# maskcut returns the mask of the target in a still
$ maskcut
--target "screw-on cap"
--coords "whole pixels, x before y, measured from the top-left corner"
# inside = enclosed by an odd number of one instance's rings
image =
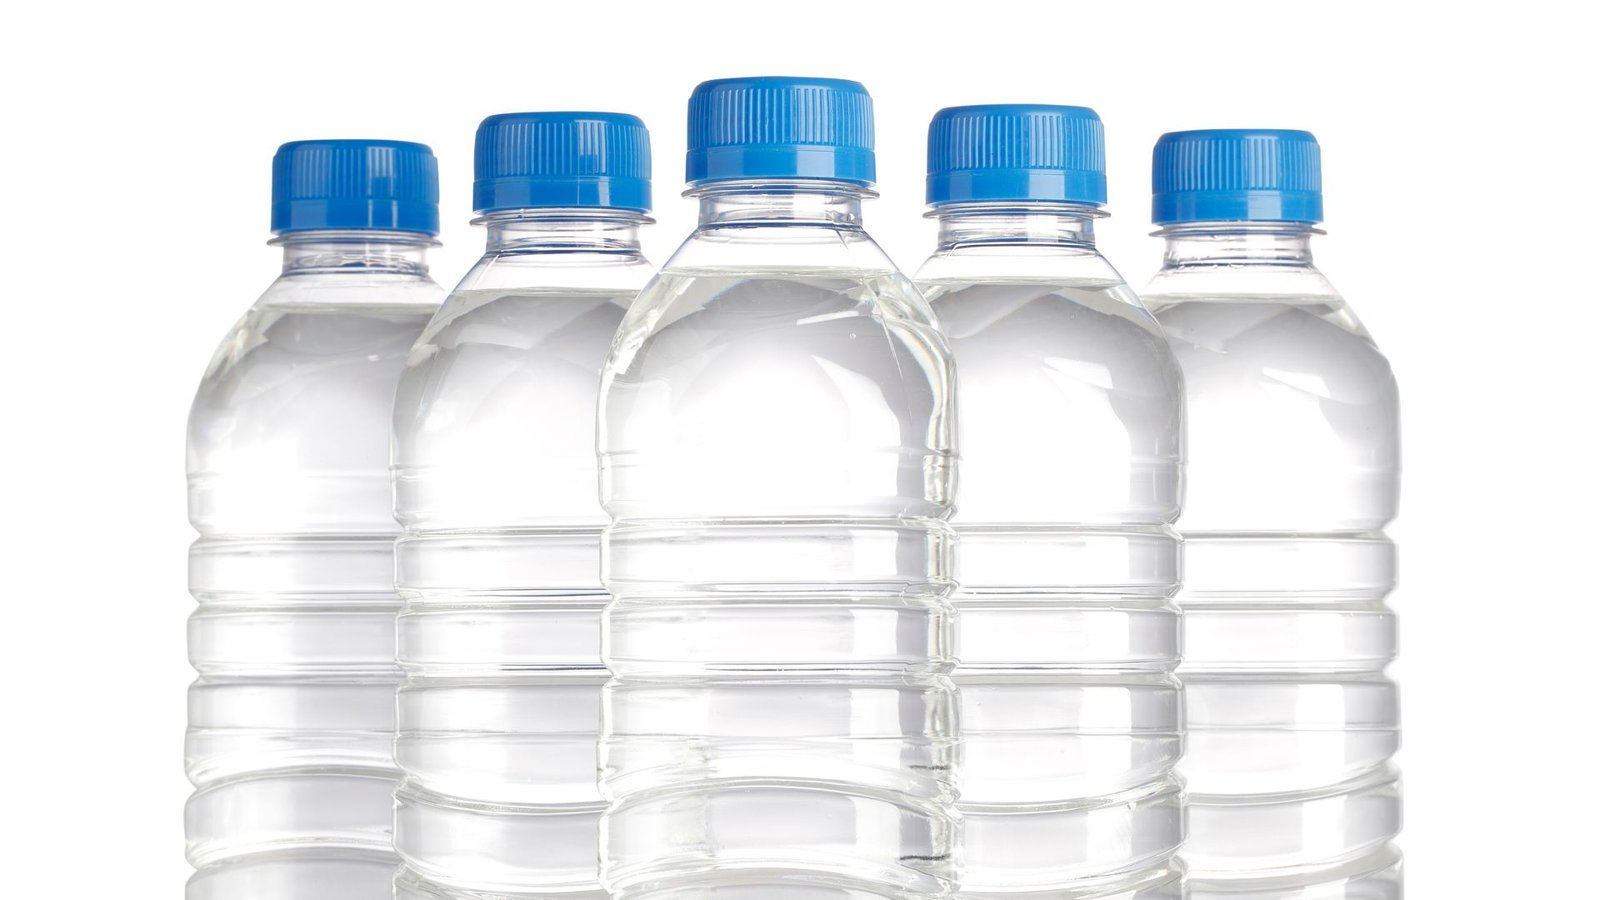
[[[1052,201],[1102,205],[1106,202],[1104,131],[1102,121],[1092,109],[1070,106],[1019,104],[1001,104],[947,108],[938,112],[930,123],[928,137],[927,202],[932,205],[979,201]]]
[[[1152,219],[1157,225],[1201,221],[1270,221],[1314,223],[1322,221],[1320,149],[1314,136],[1307,131],[1264,129],[1218,129],[1168,133],[1159,138],[1154,149],[1152,176],[1153,190]]]
[[[431,236],[439,234],[437,161],[427,145],[403,141],[354,139],[297,141],[280,145],[273,162],[271,231],[276,234],[313,230],[346,229],[415,232]]]
[[[651,205],[649,136],[643,122],[633,115],[599,112],[532,112],[495,115],[484,120],[477,130],[475,146],[474,209],[480,213],[530,208],[587,207],[648,212]]]
[[[696,87],[689,101],[687,179],[691,185],[720,181],[769,178],[830,180],[870,185],[875,179],[872,101],[863,85],[854,81],[822,78],[756,77],[707,81]]]

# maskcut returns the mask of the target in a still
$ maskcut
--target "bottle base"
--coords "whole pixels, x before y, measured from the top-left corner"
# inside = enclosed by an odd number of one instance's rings
[[[1067,803],[993,807],[960,806],[963,836],[962,897],[1055,898],[1154,897],[1166,894],[1147,894],[1141,884],[1171,869],[1184,835],[1181,784],[1172,777],[1114,795]]]
[[[992,891],[963,889],[955,896],[960,900],[1186,900],[1184,869],[1180,861],[1170,860],[1161,865],[1130,874],[1126,873],[1078,880],[1069,888],[1055,888],[1046,890]]]
[[[1189,883],[1189,900],[1403,900],[1403,861],[1399,849],[1390,843],[1370,854],[1332,866],[1260,877],[1201,878],[1192,876]]]
[[[531,892],[464,889],[444,886],[430,881],[415,870],[402,866],[393,877],[393,900],[611,900],[606,892],[596,889],[589,889],[574,891],[535,891]]]
[[[575,897],[598,891],[596,850],[603,807],[598,803],[536,806],[478,803],[435,794],[407,781],[395,793],[395,845],[414,880],[448,897]]]
[[[276,851],[250,855],[202,867],[188,880],[185,893],[186,900],[371,900],[391,900],[393,876],[399,860],[392,854],[380,851],[314,848]]]

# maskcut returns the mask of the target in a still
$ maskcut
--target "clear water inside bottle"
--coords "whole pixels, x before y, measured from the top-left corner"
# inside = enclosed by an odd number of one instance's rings
[[[387,481],[388,418],[396,382],[408,350],[438,301],[439,288],[422,276],[346,274],[281,278],[220,347],[195,398],[189,430],[189,515],[200,535],[190,554],[190,587],[199,605],[189,621],[189,654],[199,676],[190,689],[186,765],[195,789],[185,812],[188,856],[198,870],[187,889],[191,900],[303,897],[379,898],[388,896],[395,859],[389,846],[393,781],[393,693],[399,678],[394,659],[393,527]]]
[[[949,502],[952,472],[948,364],[943,343],[920,296],[884,261],[883,268],[670,266],[642,293],[623,324],[606,370],[600,421],[602,493],[614,523],[605,536],[604,572],[614,600],[606,612],[605,653],[614,678],[606,688],[601,787],[611,804],[602,831],[603,864],[609,888],[622,897],[831,898],[922,896],[944,892],[952,875],[954,694],[948,680]],[[881,255],[856,231],[774,229],[793,242]]]
[[[1181,691],[1173,675],[1179,652],[1178,613],[1172,599],[1179,576],[1179,543],[1171,527],[1181,494],[1179,375],[1159,328],[1128,289],[1094,253],[1025,245],[939,253],[919,273],[918,282],[939,318],[956,360],[962,462],[956,515],[958,685],[963,749],[959,803],[965,836],[960,897],[1178,897],[1182,890],[1175,855],[1183,836],[1181,786],[1172,772],[1183,747]],[[1062,269],[1053,275],[1018,277],[1005,269]]]
[[[1398,747],[1398,694],[1383,670],[1395,653],[1395,617],[1384,601],[1395,581],[1395,549],[1382,530],[1397,509],[1399,464],[1397,391],[1388,365],[1349,308],[1332,291],[1284,292],[1221,289],[1183,293],[1180,271],[1161,276],[1144,299],[1155,310],[1184,369],[1188,402],[1188,495],[1181,527],[1185,537],[1185,658],[1181,672],[1187,691],[1189,747],[1181,768],[1190,789],[1190,839],[1185,851],[1196,896],[1386,898],[1399,897],[1398,855],[1389,843],[1400,829],[1399,781],[1391,758]],[[1196,277],[1237,280],[1218,266]]]
[[[400,897],[599,897],[597,847],[601,800],[595,780],[601,687],[607,677],[599,656],[600,615],[607,596],[599,578],[600,531],[605,518],[598,499],[593,449],[595,408],[601,364],[635,287],[585,289],[516,286],[456,290],[412,351],[396,404],[395,509],[407,529],[397,548],[397,582],[406,604],[399,620],[399,658],[406,675],[398,697],[397,759],[405,775],[397,796],[395,843],[408,868],[396,882]],[[552,277],[539,254],[490,258],[467,282],[526,281]],[[597,280],[625,283],[644,279],[640,260]]]

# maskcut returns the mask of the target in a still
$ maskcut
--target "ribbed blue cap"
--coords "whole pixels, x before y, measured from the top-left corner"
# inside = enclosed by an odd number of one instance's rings
[[[297,141],[280,145],[273,160],[271,229],[276,235],[309,230],[346,229],[414,232],[432,236],[439,232],[437,160],[427,145],[402,141],[353,139]]]
[[[1004,104],[947,108],[938,112],[930,122],[928,140],[927,202],[932,205],[978,201],[1053,201],[1103,205],[1106,201],[1104,126],[1094,110],[1075,106]]]
[[[689,101],[687,179],[690,185],[719,181],[770,178],[832,180],[869,185],[875,181],[874,135],[872,101],[864,86],[854,81],[822,78],[756,77],[707,81],[696,87]]]
[[[1160,225],[1199,221],[1273,221],[1315,223],[1323,220],[1319,145],[1314,136],[1307,131],[1264,129],[1218,129],[1168,133],[1159,138],[1154,150],[1152,174],[1152,221]]]
[[[633,115],[599,112],[530,112],[495,115],[484,120],[477,130],[475,146],[474,209],[480,213],[519,209],[567,207],[589,207],[647,212],[651,208],[649,135],[642,121]]]

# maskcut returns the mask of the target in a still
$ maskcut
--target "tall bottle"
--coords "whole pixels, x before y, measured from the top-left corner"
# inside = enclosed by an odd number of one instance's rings
[[[1383,600],[1395,582],[1395,547],[1382,531],[1396,513],[1399,469],[1398,398],[1390,367],[1349,307],[1312,263],[1309,241],[1322,217],[1319,147],[1312,135],[1302,131],[1224,130],[1167,134],[1158,141],[1154,161],[1154,218],[1166,242],[1165,263],[1143,295],[1169,337],[1186,378],[1189,490],[1182,527],[1186,542],[1184,663],[1189,745],[1181,770],[1188,781],[1190,836],[1185,852],[1194,896],[1201,898],[1399,898],[1399,855],[1390,842],[1400,828],[1399,778],[1390,758],[1398,746],[1397,688],[1383,673],[1395,652],[1395,619]]]
[[[861,203],[874,179],[870,97],[856,82],[807,78],[752,78],[704,82],[690,98],[688,181],[700,204],[699,226],[629,309],[605,367],[598,434],[603,501],[613,521],[605,536],[607,690],[601,764],[608,809],[602,844],[603,874],[615,897],[751,899],[935,896],[947,892],[952,873],[952,692],[948,677],[949,527],[954,468],[951,372],[947,349],[925,302],[862,228]]]
[[[1181,790],[1173,770],[1181,751],[1181,693],[1177,683],[1179,542],[1173,529],[1181,494],[1181,383],[1178,367],[1154,319],[1096,248],[1093,226],[1106,200],[1103,126],[1094,110],[1070,106],[998,105],[942,109],[928,129],[928,200],[939,225],[938,248],[915,278],[939,319],[956,360],[962,458],[958,509],[957,682],[963,747],[959,803],[964,831],[962,897],[1169,898],[1181,895],[1182,879],[1175,858],[1182,836]]]
[[[594,770],[604,669],[599,656],[600,615],[607,597],[599,577],[600,531],[607,520],[599,503],[594,458],[595,411],[602,363],[624,312],[653,271],[640,251],[639,230],[651,205],[648,132],[637,117],[612,113],[537,112],[492,116],[481,124],[476,137],[475,208],[487,233],[487,252],[444,303],[413,348],[395,403],[395,509],[405,533],[397,548],[397,581],[405,603],[399,626],[399,658],[406,677],[398,699],[397,759],[404,773],[396,804],[396,846],[406,865],[396,884],[399,897],[604,897],[598,886],[597,839],[602,807]]]
[[[190,690],[186,764],[195,791],[186,808],[187,856],[198,869],[188,885],[189,900],[378,900],[389,896],[395,860],[391,848],[393,694],[399,678],[394,656],[393,524],[388,483],[388,424],[395,388],[408,351],[443,294],[429,276],[424,256],[438,230],[436,161],[425,145],[393,141],[336,140],[285,143],[273,161],[272,229],[284,251],[284,269],[217,351],[195,397],[188,426],[187,460],[190,519],[200,535],[190,553],[190,587],[199,605],[189,620],[189,656],[199,675]]]

